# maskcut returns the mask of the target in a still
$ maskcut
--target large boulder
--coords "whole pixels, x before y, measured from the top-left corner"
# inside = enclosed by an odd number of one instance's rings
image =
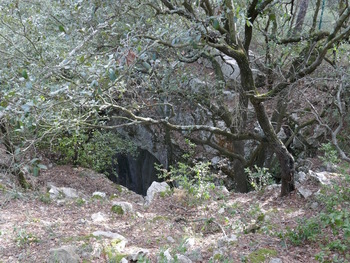
[[[152,201],[155,195],[155,194],[168,191],[170,189],[169,185],[165,182],[160,182],[162,183],[157,182],[153,182],[149,188],[148,188],[147,192],[147,196],[145,197],[147,205],[148,203],[149,205]]]

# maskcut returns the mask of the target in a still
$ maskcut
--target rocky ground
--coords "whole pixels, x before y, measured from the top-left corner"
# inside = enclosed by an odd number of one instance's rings
[[[315,201],[314,193],[320,188],[310,177],[303,178],[303,186],[308,191],[302,195],[297,191],[290,196],[283,198],[279,197],[279,186],[270,186],[263,191],[244,194],[229,192],[223,188],[212,189],[209,200],[203,200],[187,194],[184,190],[164,191],[156,195],[151,202],[145,202],[144,198],[120,186],[114,184],[101,175],[85,169],[68,166],[54,166],[42,173],[37,179],[35,189],[24,192],[3,173],[0,177],[0,262],[185,262],[268,262],[272,263],[283,262],[315,262],[315,255],[321,249],[313,244],[293,247],[284,235],[286,228],[294,228],[300,218],[309,218],[318,213],[323,207]]]

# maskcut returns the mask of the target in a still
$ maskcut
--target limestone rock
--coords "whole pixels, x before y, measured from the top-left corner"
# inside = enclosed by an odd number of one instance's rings
[[[73,189],[74,188],[62,187],[57,187],[53,185],[50,185],[50,191],[49,189],[50,198],[54,199],[61,198],[69,198],[67,199],[74,198],[78,198],[79,196],[77,190]]]
[[[114,201],[112,207],[118,207],[116,206],[120,207],[120,208],[122,212],[122,214],[129,214],[134,212],[133,207],[131,203],[119,201],[115,201],[115,203]],[[113,208],[112,209],[113,211]]]
[[[175,239],[173,237],[169,236],[168,235],[167,240],[169,243],[175,243]]]
[[[307,179],[307,175],[303,172],[301,171],[297,173],[295,177],[295,180],[301,183],[306,181]]]
[[[58,189],[61,191],[62,191],[62,192],[66,198],[78,198],[79,196],[77,190],[72,188],[62,187]]]
[[[298,188],[298,192],[302,195],[300,196],[304,197],[305,199],[309,197],[314,193],[312,191],[303,186],[301,186]]]
[[[97,212],[99,213],[95,213],[91,215],[91,217],[92,221],[96,223],[96,222],[100,222],[107,221],[107,216],[101,212]]]
[[[282,259],[278,258],[271,258],[269,262],[270,263],[283,263]]]
[[[330,174],[327,172],[317,172],[319,173],[314,172],[311,170],[309,170],[309,174],[311,179],[312,179],[321,185],[330,185],[331,183],[331,181],[326,176]]]
[[[102,199],[106,198],[106,193],[102,192],[99,192],[97,191],[93,193],[92,196],[93,197],[98,197],[96,198],[100,197]]]
[[[174,258],[172,257],[170,253],[170,249],[168,247],[168,249],[164,251],[164,254],[163,252],[165,259],[166,257],[167,262],[173,262],[174,260]]]
[[[164,192],[170,189],[169,185],[165,182],[158,182],[154,181],[148,189],[147,192],[147,196],[145,197],[147,205],[148,203],[149,205],[152,201],[156,193]]]
[[[127,239],[123,236],[117,233],[116,233],[109,231],[94,231],[92,235],[96,237],[101,237],[101,236],[113,239],[125,240]]]
[[[194,247],[195,243],[195,239],[193,238],[189,238],[185,241],[184,245],[188,250]]]
[[[78,263],[80,262],[80,258],[76,253],[76,248],[72,246],[63,246],[63,247],[55,249],[51,249],[50,252],[50,254],[47,262],[50,263]]]

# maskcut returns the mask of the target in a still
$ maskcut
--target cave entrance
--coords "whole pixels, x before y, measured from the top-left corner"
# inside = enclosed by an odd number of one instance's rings
[[[148,151],[144,149],[139,148],[136,157],[129,154],[118,153],[116,157],[116,164],[112,167],[115,175],[111,175],[110,178],[113,182],[124,186],[140,195],[146,196],[147,190],[154,180],[155,181],[159,182],[163,180],[158,177],[158,172],[155,166],[160,164],[159,160],[152,154]]]

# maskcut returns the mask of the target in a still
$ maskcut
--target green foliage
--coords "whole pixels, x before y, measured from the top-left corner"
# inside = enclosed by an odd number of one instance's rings
[[[268,171],[269,169],[264,167],[262,168],[255,165],[253,171],[249,168],[245,168],[245,172],[249,175],[249,177],[248,181],[255,191],[260,191],[265,187],[268,185],[273,183],[273,177]]]
[[[301,245],[307,242],[313,242],[318,244],[323,247],[321,252],[315,258],[321,262],[342,262],[349,259],[350,255],[350,190],[348,186],[350,183],[350,175],[346,175],[340,178],[340,183],[332,186],[328,186],[323,189],[318,197],[320,202],[324,204],[324,210],[319,214],[314,217],[300,221],[298,225],[295,229],[287,229],[285,236],[295,245]],[[339,254],[336,259],[333,257],[337,251]]]
[[[40,241],[38,237],[37,237],[32,233],[26,231],[26,229],[21,228],[17,229],[15,226],[14,231],[16,234],[15,243],[20,247],[24,247],[29,245],[33,243],[36,243]]]
[[[266,259],[272,257],[277,256],[277,251],[271,249],[263,248],[253,252],[248,256],[249,262],[254,263],[261,263],[266,261]]]
[[[124,214],[124,210],[123,210],[122,206],[118,205],[113,205],[111,209],[112,212],[117,214],[118,215],[122,215]]]
[[[61,163],[72,163],[85,167],[90,168],[98,172],[108,174],[110,168],[113,162],[113,156],[115,156],[117,152],[121,152],[134,154],[136,150],[136,146],[132,142],[122,139],[116,134],[112,132],[105,132],[95,131],[90,134],[80,132],[76,132],[68,136],[64,136],[51,143],[54,144],[53,150],[56,154],[61,156]]]
[[[323,162],[325,165],[332,164],[338,164],[340,161],[337,151],[335,150],[333,145],[329,142],[330,143],[326,143],[322,144],[320,149],[324,152],[324,155],[319,157]]]
[[[170,167],[169,171],[161,170],[162,174],[161,177],[173,182],[177,187],[186,191],[189,203],[196,203],[201,202],[210,199],[210,193],[215,187],[213,181],[215,177],[210,171],[209,162],[198,162],[193,165],[189,165],[180,161],[176,166]]]

